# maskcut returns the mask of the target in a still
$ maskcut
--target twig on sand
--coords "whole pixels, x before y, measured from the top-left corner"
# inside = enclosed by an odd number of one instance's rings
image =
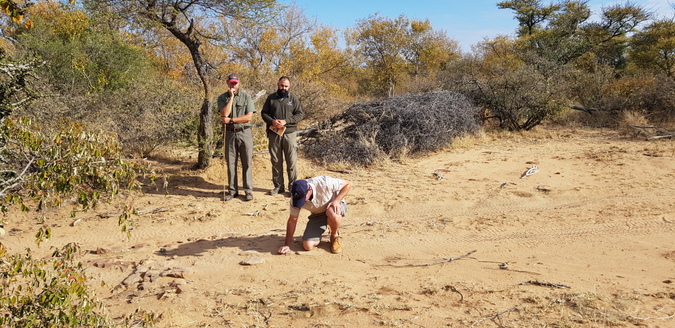
[[[444,258],[442,259],[444,260],[433,263],[423,264],[414,264],[400,265],[396,265],[392,264],[384,265],[382,266],[403,267],[422,267],[451,262],[457,260],[464,258],[472,254],[478,250],[474,250],[470,252],[461,256],[452,258]]]
[[[156,207],[158,208],[154,208],[146,210],[134,209],[135,210],[135,214],[140,215],[142,215],[152,213],[157,213],[169,211],[169,208],[165,207]],[[115,212],[109,212],[98,214],[98,217],[103,218],[117,217],[123,213],[123,211],[119,211]]]
[[[672,314],[672,315],[664,317],[654,317],[640,318],[631,316],[632,319],[639,320],[665,320],[673,318],[675,318],[675,313]]]
[[[156,213],[169,211],[169,208],[165,207],[157,207],[159,208],[155,208],[146,210],[138,210],[137,208],[136,212],[138,215],[142,215],[150,213]]]
[[[500,324],[501,320],[501,316],[505,314],[519,310],[517,306],[512,308],[496,314],[496,315],[492,316],[488,316],[481,319],[473,323],[470,327],[471,328],[472,328],[477,324],[485,320],[486,319],[488,319],[492,321],[500,327],[504,327],[502,326],[504,325]],[[497,322],[498,319],[500,322]]]
[[[463,302],[464,300],[464,296],[458,289],[451,285],[448,285],[443,288],[443,289],[452,291],[459,294],[461,298],[460,297],[460,302]]]
[[[529,281],[523,282],[518,285],[533,285],[550,287],[561,288],[572,288],[566,285],[551,283],[535,281],[536,280],[531,280]]]

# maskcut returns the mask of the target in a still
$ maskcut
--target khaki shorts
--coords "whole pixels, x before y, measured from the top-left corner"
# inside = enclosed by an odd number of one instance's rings
[[[311,214],[303,235],[302,240],[316,241],[316,242],[320,241],[322,235],[328,228],[327,217],[325,212],[320,213]],[[344,200],[342,200],[340,206],[341,204],[341,215],[345,216],[347,212],[347,206]]]

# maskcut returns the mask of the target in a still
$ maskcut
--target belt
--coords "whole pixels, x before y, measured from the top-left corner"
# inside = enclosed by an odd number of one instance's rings
[[[236,128],[226,127],[226,130],[232,132],[240,132],[245,130],[251,128],[251,126],[244,126],[246,127]]]

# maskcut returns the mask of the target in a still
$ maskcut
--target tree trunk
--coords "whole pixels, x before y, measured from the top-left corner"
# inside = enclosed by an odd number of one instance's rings
[[[172,24],[165,24],[168,30],[185,45],[189,50],[199,77],[202,83],[204,91],[204,96],[199,115],[200,121],[198,131],[198,158],[195,169],[204,169],[208,167],[214,152],[213,141],[213,122],[211,92],[211,87],[209,75],[209,65],[203,58],[199,49],[201,42],[195,38],[191,38],[192,26],[185,33],[179,30]]]
[[[199,148],[198,159],[195,168],[200,169],[206,168],[210,165],[210,161],[214,153],[213,144],[212,111],[212,101],[207,98],[203,102],[200,112],[200,124],[198,130],[198,142]]]
[[[207,65],[201,60],[201,54],[198,52],[192,56],[194,57],[196,67],[204,88],[204,97],[201,109],[199,114],[200,122],[198,130],[198,144],[199,148],[198,159],[195,168],[200,169],[204,169],[208,167],[214,152],[213,141],[213,118],[211,88]]]

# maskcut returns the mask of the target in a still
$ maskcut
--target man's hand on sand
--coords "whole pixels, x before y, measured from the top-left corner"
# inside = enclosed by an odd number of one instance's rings
[[[289,250],[290,252],[290,247],[285,245],[281,247],[280,247],[278,251],[279,254],[286,254]]]

